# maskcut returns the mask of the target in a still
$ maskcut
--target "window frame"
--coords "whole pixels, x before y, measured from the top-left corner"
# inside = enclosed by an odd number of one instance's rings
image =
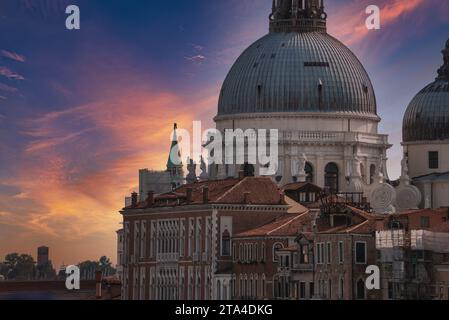
[[[354,245],[354,253],[355,264],[360,265],[366,265],[367,263],[367,242],[365,241],[356,241]],[[358,260],[357,249],[357,245],[360,245],[358,244],[363,244],[364,246],[364,262],[359,262]]]

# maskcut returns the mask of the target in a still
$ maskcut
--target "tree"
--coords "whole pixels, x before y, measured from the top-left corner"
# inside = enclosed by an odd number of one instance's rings
[[[99,267],[102,272],[103,275],[106,276],[110,276],[115,274],[116,273],[116,269],[112,267],[112,263],[111,263],[110,259],[105,256],[102,256],[99,261]]]
[[[109,258],[103,255],[98,261],[91,261],[89,260],[79,263],[78,266],[80,269],[80,276],[82,280],[95,280],[95,271],[101,271],[104,276],[108,276],[116,274],[116,269],[112,267],[112,264]]]
[[[55,278],[56,276],[56,272],[54,269],[51,261],[49,261],[44,264],[40,265],[37,265],[36,269],[37,273],[37,274],[36,278],[40,280],[42,279],[45,280],[51,280]]]
[[[6,277],[13,280],[30,280],[34,279],[35,273],[35,263],[33,257],[29,255],[25,254],[11,253],[6,256],[4,263],[8,271]]]
[[[5,278],[7,278],[7,275],[9,270],[5,263],[1,262],[3,263],[0,263],[0,275],[4,277]]]

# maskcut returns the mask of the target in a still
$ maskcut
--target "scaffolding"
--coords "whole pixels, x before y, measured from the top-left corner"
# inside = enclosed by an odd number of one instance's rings
[[[445,254],[449,253],[449,234],[445,233],[438,233],[421,230],[413,230],[407,233],[397,225],[398,229],[376,232],[376,247],[379,253],[379,261],[381,264],[382,275],[384,282],[384,286],[388,285],[389,289],[389,298],[394,300],[405,299],[431,299],[432,291],[433,271],[432,267],[433,263],[432,253]]]

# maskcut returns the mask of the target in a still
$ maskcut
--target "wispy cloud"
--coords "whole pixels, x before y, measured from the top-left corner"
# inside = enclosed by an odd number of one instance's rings
[[[14,87],[12,87],[2,83],[0,83],[0,91],[3,91],[9,93],[14,93],[18,91],[18,89]]]
[[[185,57],[186,60],[199,64],[200,64],[207,59],[206,58],[204,55],[199,55],[201,54],[197,55]]]
[[[5,77],[9,79],[16,80],[25,80],[25,78],[19,74],[14,72],[8,68],[3,66],[0,66],[0,75]]]
[[[0,52],[3,57],[19,62],[25,62],[26,60],[25,56],[18,54],[17,53],[5,50],[1,50]]]

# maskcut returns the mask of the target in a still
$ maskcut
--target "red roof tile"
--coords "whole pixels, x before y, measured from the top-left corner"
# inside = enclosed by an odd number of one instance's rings
[[[234,237],[237,238],[262,237],[267,236],[296,236],[301,230],[304,225],[310,224],[311,218],[307,212],[300,214],[291,214],[285,215],[266,225],[235,235]]]
[[[208,187],[208,203],[223,204],[242,204],[265,205],[286,205],[284,198],[276,184],[270,178],[264,177],[246,177],[243,179],[236,179],[232,178],[223,180],[213,180],[184,185],[172,192],[155,196],[155,203],[150,206],[146,201],[142,201],[135,207],[129,206],[125,209],[140,209],[152,207],[170,207],[182,205],[186,205],[203,204],[203,188]],[[191,202],[187,203],[187,189],[192,189],[192,197]],[[246,195],[246,203],[245,200],[245,193]]]

